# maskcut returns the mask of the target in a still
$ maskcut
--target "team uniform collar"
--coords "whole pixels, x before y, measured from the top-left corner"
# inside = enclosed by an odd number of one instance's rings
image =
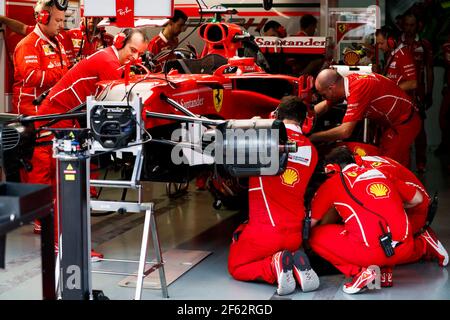
[[[402,42],[399,46],[392,51],[391,52],[391,56],[393,56],[400,50],[406,47],[407,46],[403,43]]]
[[[406,42],[406,38],[404,32],[401,36],[401,40],[402,42]],[[416,33],[414,40],[415,41],[419,41],[420,39],[419,35],[417,34]]]
[[[117,58],[118,60],[119,58],[119,54],[117,48],[113,45],[111,46],[110,46],[115,54]]]
[[[354,163],[353,163],[346,165],[342,170],[342,172],[344,172],[353,168],[358,167],[358,165]]]
[[[34,33],[35,33],[43,40],[49,43],[52,47],[57,48],[57,44],[56,44],[47,37],[42,31],[39,26],[37,23],[34,29]]]
[[[159,33],[159,36],[167,45],[168,41],[168,40],[164,35],[162,31]]]
[[[285,124],[286,129],[289,129],[298,133],[303,134],[300,126],[295,124]]]
[[[347,77],[344,77],[344,89],[346,98],[348,98],[350,94],[349,91],[349,81]]]

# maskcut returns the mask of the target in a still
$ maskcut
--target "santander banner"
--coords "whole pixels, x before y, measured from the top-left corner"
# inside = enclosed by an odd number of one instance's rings
[[[326,37],[313,37],[295,36],[282,38],[274,37],[261,37],[255,37],[255,41],[260,48],[263,52],[276,53],[282,53],[305,54],[325,54],[326,42]]]

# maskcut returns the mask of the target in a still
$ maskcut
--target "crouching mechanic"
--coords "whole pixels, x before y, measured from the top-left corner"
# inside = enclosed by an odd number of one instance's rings
[[[361,164],[367,168],[373,168],[390,175],[403,181],[407,184],[416,188],[417,192],[421,193],[423,201],[414,206],[408,206],[404,208],[406,212],[411,226],[411,230],[416,243],[416,252],[411,258],[401,263],[415,262],[422,258],[426,259],[437,258],[439,265],[444,267],[448,264],[449,258],[447,251],[437,237],[435,233],[427,223],[428,213],[431,202],[431,198],[428,194],[425,187],[417,177],[409,170],[394,160],[387,157],[373,156],[366,156],[361,158]]]
[[[341,152],[341,148],[334,148],[325,159],[325,171],[332,176],[321,185],[314,197],[311,206],[311,229],[310,245],[315,252],[331,263],[348,277],[353,277],[353,280],[343,286],[343,291],[348,294],[356,293],[365,288],[379,276],[372,266],[392,266],[410,258],[414,252],[414,244],[408,219],[403,207],[403,201],[411,206],[416,205],[422,202],[422,194],[414,187],[384,174],[379,170],[361,167],[356,164],[353,155],[348,152]],[[328,224],[315,226],[330,209],[335,209],[345,224]]]
[[[301,127],[306,115],[307,108],[298,97],[289,96],[282,99],[276,111],[276,117],[285,123],[289,139],[297,143],[298,151],[289,155],[287,167],[283,173],[277,176],[253,177],[249,179],[249,221],[239,226],[233,235],[228,261],[228,270],[235,279],[243,281],[251,281],[260,280],[270,283],[278,283],[277,294],[284,295],[292,293],[296,286],[296,280],[303,291],[315,290],[319,285],[319,280],[316,274],[311,268],[307,257],[304,252],[299,250],[302,240],[302,224],[305,216],[304,197],[306,188],[317,162],[317,153],[314,147],[306,137],[302,135]]]
[[[117,36],[113,46],[107,48],[99,51],[78,63],[57,82],[52,88],[49,94],[39,108],[38,115],[44,115],[58,113],[64,113],[77,106],[85,102],[87,97],[96,94],[97,86],[97,82],[108,80],[116,80],[121,78],[124,71],[124,65],[132,62],[138,58],[146,48],[148,41],[147,37],[144,32],[138,29],[128,29]],[[52,156],[52,139],[53,135],[48,131],[41,131],[37,141],[32,160],[32,170],[29,174],[29,183],[35,183],[48,184],[53,186],[54,196],[56,196],[56,163]],[[70,120],[61,120],[51,127],[65,128],[78,127],[78,122]],[[58,239],[58,214],[55,205],[55,239]],[[37,128],[45,123],[36,123]],[[55,247],[57,249],[58,241]]]

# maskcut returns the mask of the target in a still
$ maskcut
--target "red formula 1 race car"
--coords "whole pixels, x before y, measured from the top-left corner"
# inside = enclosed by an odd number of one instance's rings
[[[138,75],[119,81],[100,83],[102,90],[96,100],[111,101],[131,101],[137,97],[141,98],[143,103],[142,115],[146,129],[154,139],[173,139],[172,134],[179,127],[181,123],[163,119],[147,118],[147,112],[184,115],[172,106],[171,102],[182,106],[191,114],[207,117],[211,119],[249,119],[256,116],[267,118],[277,106],[281,98],[288,95],[300,95],[303,91],[299,78],[283,75],[268,74],[256,64],[254,58],[237,56],[243,47],[242,40],[246,38],[245,32],[237,25],[225,23],[206,23],[199,28],[199,32],[206,44],[204,50],[207,54],[198,59],[179,59],[167,61],[164,69],[168,72]],[[155,143],[150,143],[146,146],[142,180],[167,181],[184,182],[197,174],[197,170],[202,170],[202,162],[191,162],[187,165],[174,165],[170,158],[172,146]]]

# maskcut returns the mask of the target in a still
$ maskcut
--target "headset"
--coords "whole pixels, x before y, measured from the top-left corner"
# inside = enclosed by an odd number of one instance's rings
[[[342,172],[342,170],[339,164],[335,163],[327,163],[329,164],[325,164],[324,169],[325,173],[328,174],[338,173]],[[364,163],[363,164],[363,160],[361,156],[356,154],[352,154],[352,158],[354,162],[358,167],[362,167]]]
[[[391,50],[395,49],[397,46],[397,41],[395,35],[395,33],[393,29],[387,26],[383,26],[382,28],[381,26],[380,33],[383,35],[387,42],[388,48]]]
[[[44,25],[48,25],[49,21],[50,23],[50,18],[51,16],[50,11],[46,10],[42,10],[42,11],[36,13],[36,22]]]
[[[125,45],[129,38],[131,33],[130,29],[126,29],[126,30],[119,32],[114,38],[113,43],[114,47],[119,50],[123,48],[124,48]]]
[[[67,10],[69,0],[52,0],[43,2],[43,7],[50,7],[55,6],[59,9],[57,10],[66,11],[66,8]],[[41,24],[46,25],[50,22],[51,14],[49,10],[42,10],[39,12],[35,12],[35,14],[36,22]]]
[[[341,172],[341,168],[339,164],[333,163],[329,163],[324,166],[324,170],[326,174],[332,174]]]

